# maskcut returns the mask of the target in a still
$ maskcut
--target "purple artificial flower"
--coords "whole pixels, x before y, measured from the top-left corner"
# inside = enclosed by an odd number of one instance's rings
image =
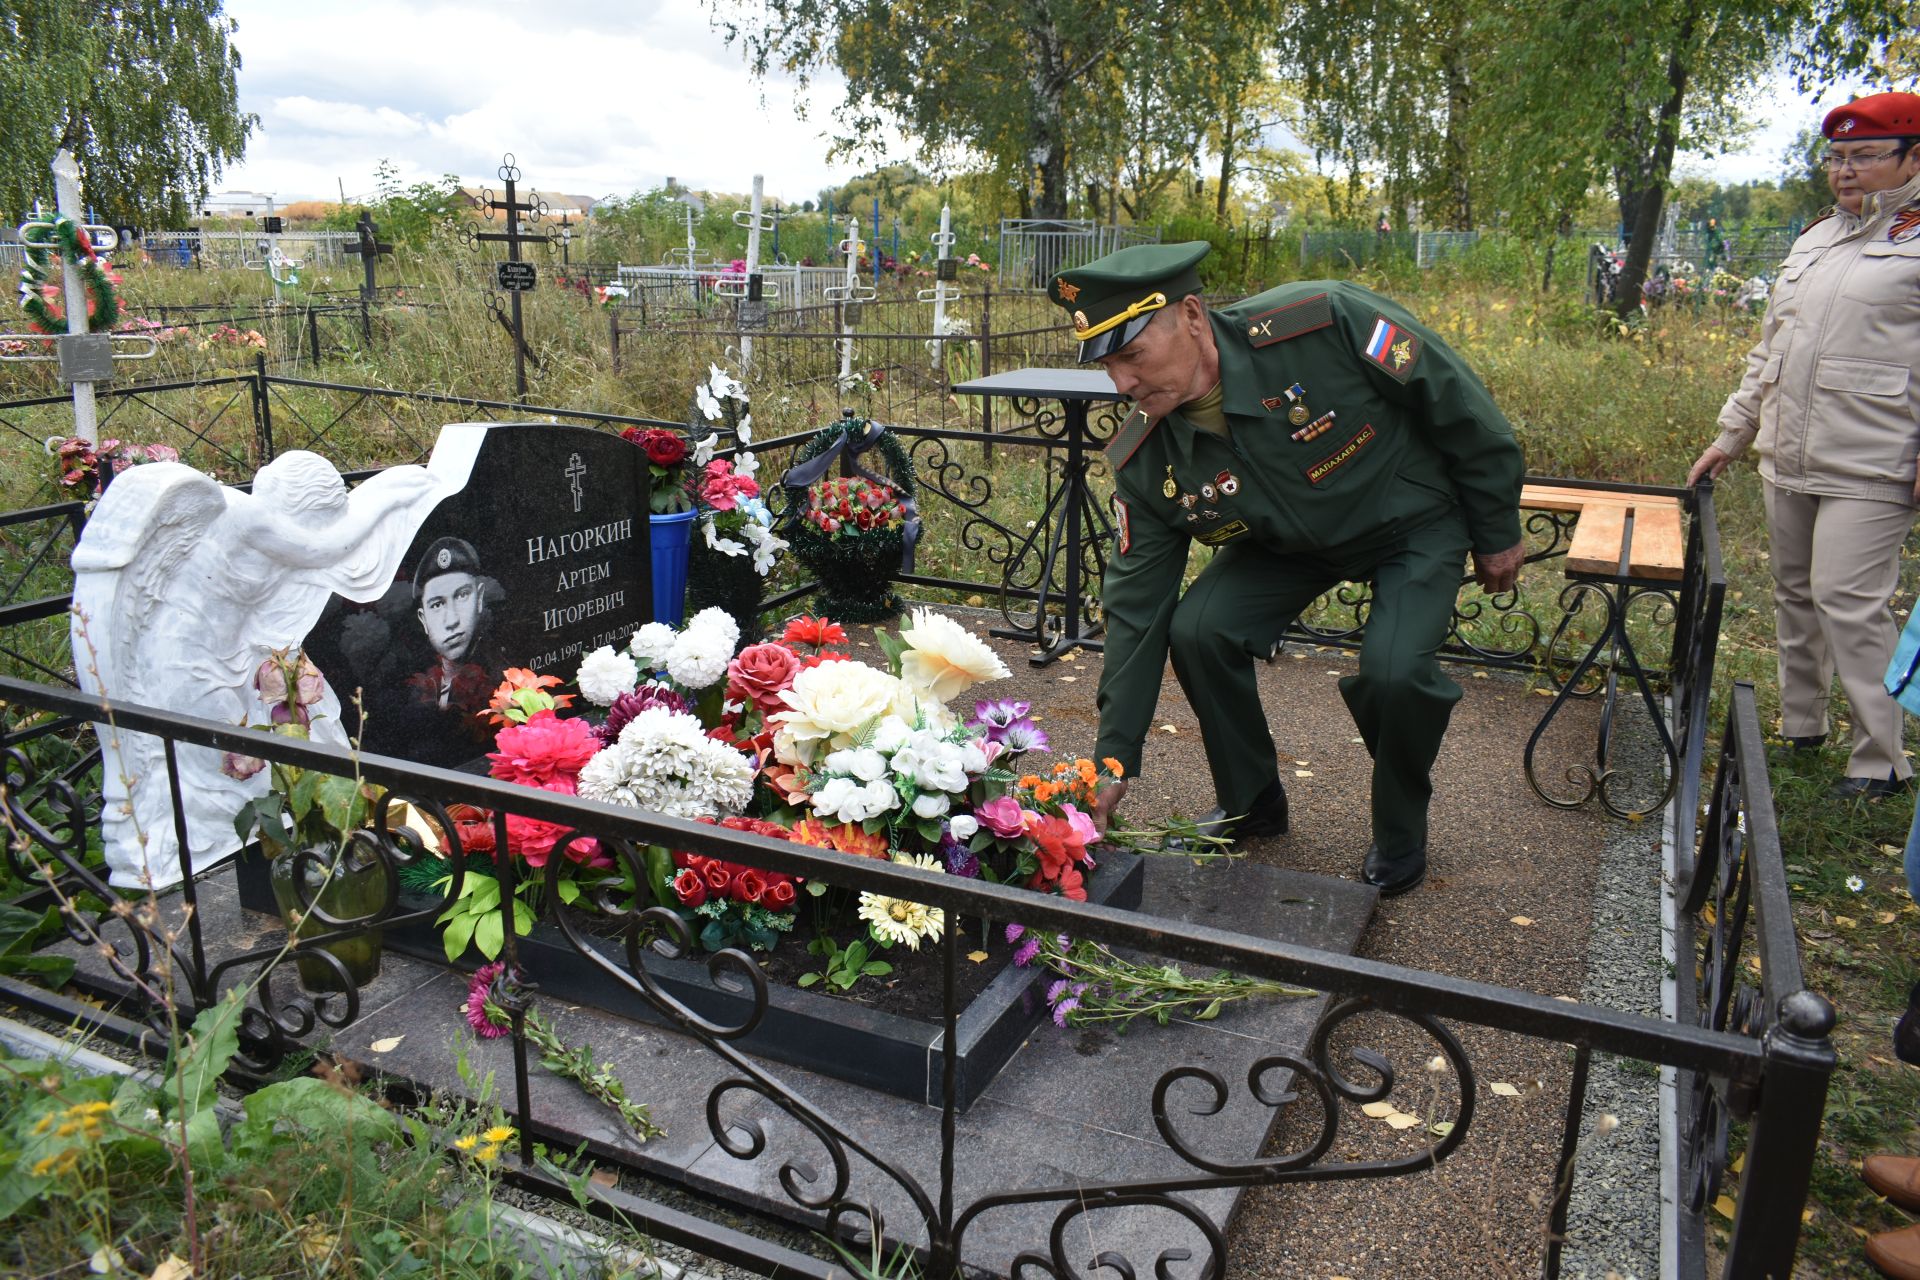
[[[1049,735],[1030,719],[1023,718],[1015,721],[997,731],[998,739],[1010,754],[1022,754],[1029,751],[1049,749],[1050,744]]]
[[[967,878],[980,878],[981,870],[978,857],[965,846],[948,834],[942,839],[939,849],[947,874]]]
[[[1023,925],[1010,922],[1005,926],[1005,938],[1008,943],[1014,943],[1019,941],[1026,931]]]
[[[1040,939],[1036,937],[1030,937],[1018,948],[1013,957],[1013,961],[1017,966],[1024,967],[1031,964],[1040,951]]]
[[[966,723],[970,725],[988,727],[990,738],[998,742],[1000,735],[998,731],[1028,715],[1032,706],[1029,702],[1016,700],[981,700],[976,702],[975,717]]]
[[[682,713],[688,712],[689,708],[683,696],[666,686],[649,682],[632,691],[619,695],[609,708],[605,723],[597,730],[602,746],[611,746],[617,739],[620,731],[642,711],[652,707],[663,707]]]
[[[1053,1020],[1056,1026],[1062,1029],[1066,1028],[1068,1015],[1079,1007],[1080,1001],[1078,997],[1070,997],[1053,1005]]]

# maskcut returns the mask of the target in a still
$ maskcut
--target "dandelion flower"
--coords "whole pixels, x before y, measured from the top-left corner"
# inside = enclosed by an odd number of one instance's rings
[[[482,1135],[489,1144],[500,1145],[510,1141],[515,1135],[515,1130],[507,1126],[496,1125],[490,1128]]]
[[[479,1144],[479,1138],[475,1135],[463,1135],[455,1140],[453,1144],[455,1148],[463,1152],[472,1150]]]
[[[472,1154],[475,1160],[484,1163],[489,1163],[497,1158],[499,1151],[498,1146],[488,1145],[480,1148]]]

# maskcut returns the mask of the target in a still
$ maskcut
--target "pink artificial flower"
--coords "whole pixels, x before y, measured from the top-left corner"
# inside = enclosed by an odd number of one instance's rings
[[[469,1025],[478,1036],[489,1039],[502,1037],[511,1033],[509,1016],[499,1003],[509,995],[516,984],[514,978],[508,974],[506,961],[497,961],[483,966],[472,975],[463,1009]]]
[[[1025,834],[1026,826],[1025,816],[1017,801],[1010,796],[1002,796],[974,808],[974,815],[991,834],[1000,839],[1015,839]]]
[[[1067,819],[1079,844],[1085,846],[1098,842],[1099,833],[1091,817],[1081,811],[1074,804],[1066,803],[1061,806],[1062,815]]]
[[[585,719],[560,720],[551,710],[542,710],[520,725],[509,724],[496,734],[496,751],[488,753],[490,776],[528,786],[543,787],[556,780],[567,781],[567,793],[572,794],[572,780],[600,748],[599,739]]]

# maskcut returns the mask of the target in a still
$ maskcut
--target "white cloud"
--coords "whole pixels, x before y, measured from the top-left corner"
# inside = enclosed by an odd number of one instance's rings
[[[223,174],[221,185],[269,191],[281,200],[367,191],[379,160],[391,160],[404,182],[435,180],[450,172],[472,182],[493,182],[503,152],[513,152],[530,187],[598,196],[653,189],[670,176],[694,188],[745,192],[755,172],[765,174],[768,193],[790,203],[807,199],[858,171],[854,165],[826,163],[833,109],[844,88],[837,75],[821,75],[804,95],[791,79],[755,82],[697,5],[650,0],[602,6],[591,21],[498,2],[394,7],[365,0],[322,0],[294,7],[272,0],[228,0],[242,59],[241,106],[260,113],[261,124],[244,162]]]

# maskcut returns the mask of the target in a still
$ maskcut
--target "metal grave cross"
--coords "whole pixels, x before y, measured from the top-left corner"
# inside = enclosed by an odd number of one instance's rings
[[[753,349],[752,331],[766,328],[769,299],[778,295],[777,288],[766,284],[760,272],[759,260],[762,233],[775,227],[774,217],[763,212],[764,176],[756,173],[752,179],[750,209],[735,211],[732,217],[733,224],[747,228],[748,236],[743,274],[723,276],[714,291],[717,295],[736,298],[736,324],[740,334],[738,343],[739,359],[742,378],[750,377]]]
[[[517,198],[516,184],[522,176],[512,153],[506,153],[497,172],[505,185],[505,199],[496,198],[491,188],[483,189],[482,211],[490,223],[497,212],[505,214],[505,232],[463,230],[463,238],[468,247],[476,250],[482,242],[504,242],[508,248],[508,260],[495,264],[495,284],[511,296],[511,321],[504,313],[495,290],[487,290],[487,305],[497,322],[508,331],[514,342],[516,393],[523,401],[527,393],[525,362],[532,354],[525,337],[521,293],[532,290],[538,278],[533,264],[522,259],[521,245],[531,243],[551,243],[554,236],[526,231],[520,216],[528,213],[535,222],[547,213],[546,203],[533,192],[525,202]],[[537,356],[533,356],[536,369],[541,367]]]
[[[98,441],[94,383],[112,379],[115,359],[152,359],[159,345],[152,335],[90,333],[86,286],[76,265],[63,259],[62,298],[65,302],[67,333],[59,336],[40,333],[0,333],[0,361],[58,361],[60,379],[71,386],[74,405],[74,435],[94,444]],[[78,167],[71,152],[62,148],[53,162],[57,214],[81,226],[93,248],[103,253],[117,247],[117,234],[111,227],[85,224],[78,183]],[[62,252],[51,234],[54,222],[37,203],[33,217],[18,229],[22,242],[46,244],[48,253]],[[131,349],[115,350],[115,344],[133,344]]]
[[[363,281],[360,292],[363,342],[371,343],[369,308],[373,305],[377,295],[376,270],[378,258],[382,255],[392,255],[394,245],[378,240],[378,229],[369,212],[363,210],[354,230],[357,234],[357,240],[341,247],[343,254],[360,258],[363,265]]]

